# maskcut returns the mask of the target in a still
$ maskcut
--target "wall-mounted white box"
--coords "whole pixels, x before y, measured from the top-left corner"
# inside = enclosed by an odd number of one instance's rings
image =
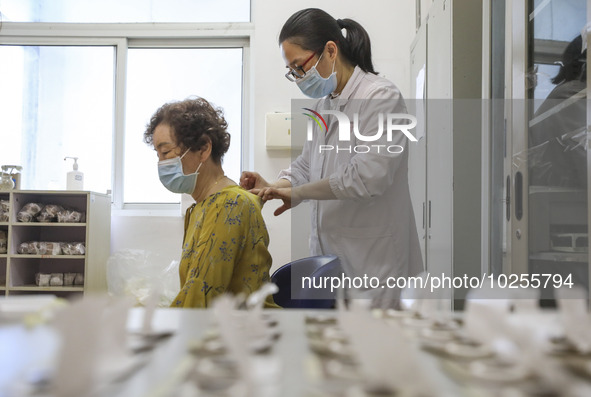
[[[291,125],[292,117],[291,113],[282,113],[278,112],[276,113],[267,113],[266,116],[265,128],[266,140],[266,149],[291,149],[292,147]]]

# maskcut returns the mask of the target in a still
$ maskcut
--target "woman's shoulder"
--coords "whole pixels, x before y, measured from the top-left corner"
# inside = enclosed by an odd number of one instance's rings
[[[361,71],[361,80],[359,85],[358,98],[393,99],[402,99],[402,94],[398,87],[391,81],[382,76]]]
[[[260,209],[261,205],[261,199],[257,196],[253,194],[241,187],[237,185],[232,185],[234,186],[229,186],[222,189],[216,194],[216,201],[224,202],[226,203],[230,202],[239,205],[253,205]]]
[[[227,220],[244,219],[244,217],[261,216],[262,203],[259,197],[249,192],[238,186],[229,186],[212,195],[201,203],[197,205],[193,211],[199,214],[197,219],[201,219],[200,222],[205,223],[211,222],[218,225],[220,216]]]

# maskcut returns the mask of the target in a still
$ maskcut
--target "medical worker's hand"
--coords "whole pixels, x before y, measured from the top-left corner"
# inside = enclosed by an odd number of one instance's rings
[[[267,188],[262,190],[260,195],[263,199],[264,202],[274,199],[280,199],[283,201],[283,205],[279,207],[274,211],[274,215],[277,216],[281,214],[287,210],[294,207],[298,205],[301,201],[295,193],[295,190],[290,187],[285,188]]]
[[[271,186],[258,172],[243,171],[240,177],[240,186],[247,190],[258,189],[260,189]],[[258,194],[258,190],[252,193]]]

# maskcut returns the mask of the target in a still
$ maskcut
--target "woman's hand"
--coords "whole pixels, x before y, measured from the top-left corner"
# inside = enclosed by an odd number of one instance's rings
[[[259,190],[263,188],[269,187],[271,186],[258,172],[243,171],[240,177],[240,186],[245,189],[251,191],[254,189],[258,189]],[[253,191],[254,194],[258,194],[258,191],[256,192]]]

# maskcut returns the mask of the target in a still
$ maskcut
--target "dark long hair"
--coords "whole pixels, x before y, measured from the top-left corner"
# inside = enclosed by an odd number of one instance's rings
[[[550,81],[554,84],[559,84],[567,81],[576,80],[586,81],[586,49],[582,52],[582,39],[580,34],[567,45],[562,55],[561,64],[558,74]]]
[[[278,41],[280,45],[286,40],[301,47],[305,50],[321,52],[328,41],[334,41],[345,59],[354,66],[359,66],[364,72],[378,74],[374,69],[371,57],[371,45],[369,36],[364,28],[358,23],[350,19],[336,20],[325,11],[315,8],[308,8],[295,13],[286,21],[280,33]],[[341,29],[345,29],[346,35],[342,33]]]

